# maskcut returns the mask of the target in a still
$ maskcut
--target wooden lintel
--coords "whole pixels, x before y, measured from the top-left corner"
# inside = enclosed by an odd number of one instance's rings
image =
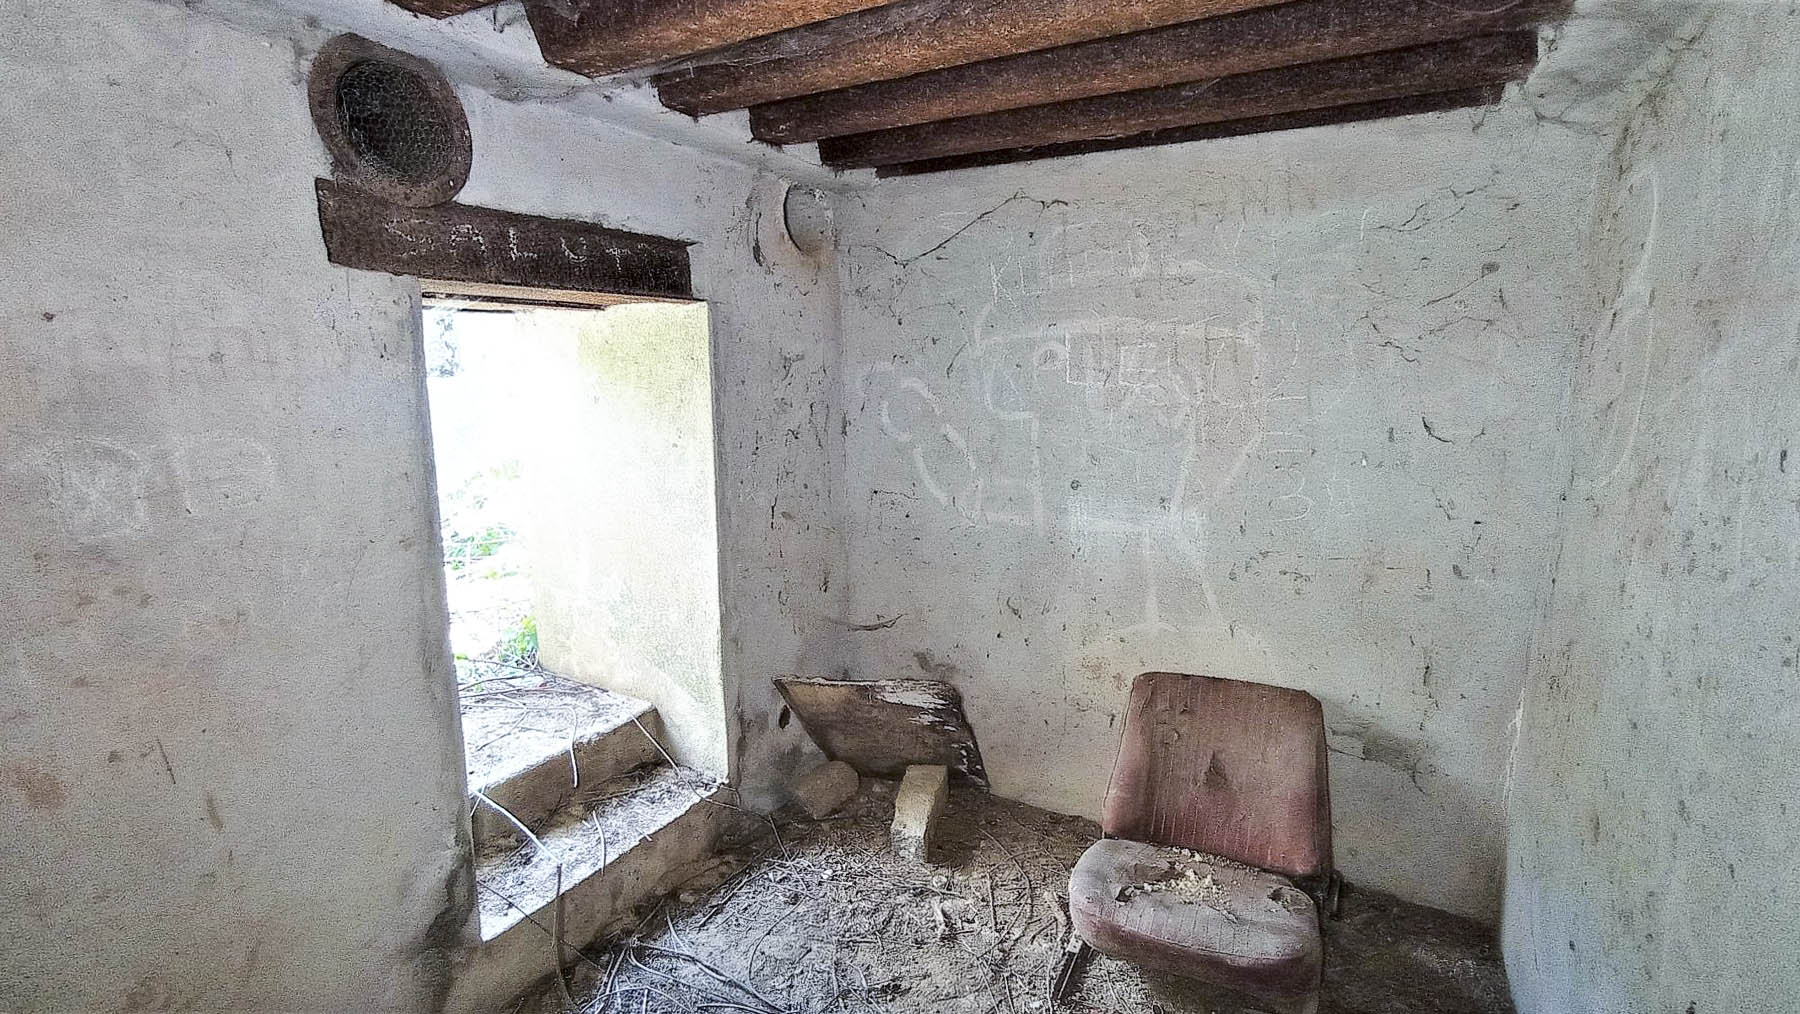
[[[1105,3],[1092,0],[900,0],[894,3],[730,47],[657,75],[653,80],[665,106],[697,116],[918,73],[1270,5],[1280,0],[1134,0],[1128,3]]]
[[[656,64],[881,5],[889,0],[524,0],[525,10],[546,62],[593,77]]]
[[[1570,0],[1521,0],[1517,3],[1459,5],[1433,0],[1301,0],[1293,3],[955,67],[756,106],[749,111],[753,136],[768,143],[786,144],[1257,71],[1529,27],[1565,16]]]
[[[1500,83],[1523,75],[1537,61],[1536,33],[1520,32],[1485,36],[1394,51],[1032,107],[827,139],[818,145],[822,162],[837,169],[877,166],[1011,148],[1115,137],[1161,129],[1258,117]]]
[[[933,173],[1072,156],[1100,152],[1158,146],[1442,112],[1495,105],[1504,93],[1504,85],[1490,85],[1375,102],[1362,103],[1185,127],[1170,128],[1120,137],[1015,148],[879,167],[876,174],[882,178]]]
[[[390,203],[346,184],[324,179],[316,180],[319,217],[329,261],[343,266],[442,281],[676,299],[693,299],[688,244],[675,240],[611,229],[589,223],[513,213],[458,204],[413,208]]]

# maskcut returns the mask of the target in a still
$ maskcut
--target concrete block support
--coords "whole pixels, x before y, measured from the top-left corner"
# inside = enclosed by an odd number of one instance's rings
[[[902,780],[895,802],[895,813],[891,833],[892,846],[897,853],[909,856],[921,862],[929,862],[931,846],[937,823],[947,800],[948,788],[948,768],[940,765],[916,765],[908,768]]]

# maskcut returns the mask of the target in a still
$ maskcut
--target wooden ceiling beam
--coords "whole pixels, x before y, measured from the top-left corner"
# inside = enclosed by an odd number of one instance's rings
[[[470,12],[485,7],[493,5],[498,0],[389,0],[394,4],[410,11],[436,18],[443,18]]]
[[[1115,137],[1161,129],[1251,118],[1493,84],[1522,76],[1537,60],[1537,38],[1534,32],[1515,32],[1115,94],[825,139],[818,145],[822,162],[834,168],[871,167],[1011,148]]]
[[[1529,27],[1565,16],[1570,0],[1521,0],[1517,3],[1451,4],[1436,0],[1301,0],[1292,3],[945,69],[757,106],[749,112],[754,137],[772,144],[802,143],[824,138],[1238,74]]]
[[[1200,141],[1489,106],[1500,101],[1505,87],[1498,84],[1402,98],[1191,126],[1170,128],[1119,137],[1022,147],[883,166],[876,171],[879,177],[907,176],[1064,157],[1092,153]]]
[[[524,0],[525,9],[545,60],[553,65],[595,77],[660,63],[879,6],[889,0]]]
[[[665,106],[698,116],[944,68],[1271,5],[1282,0],[946,0],[899,0],[893,3],[727,48],[653,77]]]

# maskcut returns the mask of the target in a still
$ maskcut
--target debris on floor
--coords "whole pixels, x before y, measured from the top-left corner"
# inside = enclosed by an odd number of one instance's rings
[[[1198,900],[1219,899],[1224,893],[1216,876],[1229,877],[1232,873],[1256,872],[1250,867],[1223,857],[1207,855],[1189,850],[1167,850],[1179,852],[1179,862],[1172,861],[1163,874],[1155,879],[1121,889],[1118,900],[1123,901],[1139,895],[1167,892]]]
[[[594,875],[609,863],[654,834],[664,833],[671,820],[698,801],[711,797],[716,787],[702,775],[681,768],[647,767],[574,791],[529,841],[522,835],[497,836],[479,844],[476,853],[478,876],[477,904],[484,934],[489,935],[530,915],[554,900],[562,887]]]
[[[503,1014],[749,1011],[764,1014],[851,1012],[1010,1014],[1051,1010],[1050,989],[1070,937],[1065,901],[1069,870],[1099,833],[1092,821],[1050,813],[958,786],[942,817],[934,870],[890,851],[887,841],[897,783],[867,779],[862,793],[837,818],[784,823],[732,854],[742,868],[702,894],[690,886],[642,917],[633,936],[586,951],[570,970],[574,1002],[565,1005],[550,982]],[[1346,897],[1344,919],[1327,922],[1326,1012],[1342,1014],[1512,1014],[1492,931],[1473,922],[1364,890]],[[1250,1014],[1256,1007],[1194,982],[1147,976],[1131,965],[1098,954],[1083,963],[1058,1011],[1118,1014]]]
[[[644,703],[544,671],[528,670],[488,663],[474,663],[483,669],[482,679],[462,685],[459,695],[469,780],[473,786],[485,786],[536,763],[541,756],[569,751],[571,743],[645,713]]]

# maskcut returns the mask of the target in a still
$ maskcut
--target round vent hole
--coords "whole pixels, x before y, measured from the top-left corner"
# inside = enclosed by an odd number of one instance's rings
[[[424,78],[407,68],[380,61],[365,61],[348,68],[338,81],[337,96],[340,123],[349,142],[362,157],[368,169],[396,178],[400,182],[417,185],[430,182],[450,169],[457,136]]]
[[[341,35],[328,42],[313,63],[308,97],[314,123],[330,154],[339,177],[382,198],[408,206],[423,207],[452,200],[467,181],[473,155],[467,118],[453,87],[437,68],[413,55],[385,47],[355,35]]]

